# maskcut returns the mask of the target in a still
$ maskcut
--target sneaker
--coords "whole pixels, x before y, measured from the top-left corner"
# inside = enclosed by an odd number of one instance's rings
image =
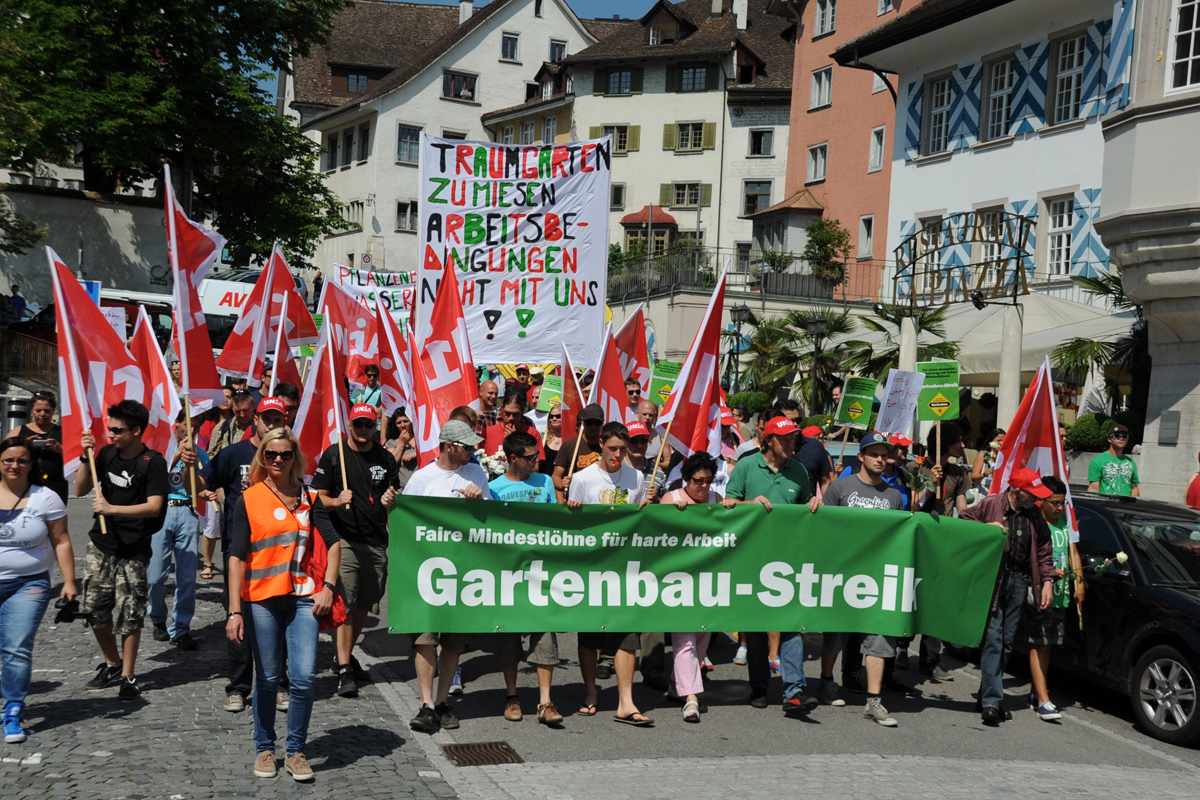
[[[152,623],[153,631],[153,640],[161,642],[167,642],[171,640],[165,623]]]
[[[843,707],[846,705],[845,701],[841,696],[840,690],[836,682],[832,677],[828,679],[823,679],[819,682],[817,692],[817,698],[820,702],[833,707]]]
[[[136,682],[136,678],[123,676],[121,680],[121,683],[118,695],[119,699],[128,701],[136,699],[140,696],[140,690]]]
[[[356,684],[362,684],[371,682],[371,678],[368,670],[363,667],[356,657],[351,656],[350,660],[350,664]]]
[[[1048,701],[1037,706],[1036,713],[1039,718],[1044,721],[1051,721],[1060,720],[1062,716],[1056,706],[1052,702]]]
[[[185,632],[170,640],[171,644],[183,650],[188,651],[194,650],[198,647],[196,642],[189,632]]]
[[[457,667],[455,673],[449,692],[450,695],[463,695],[463,685],[461,679],[461,667]]]
[[[99,666],[95,677],[85,685],[85,689],[90,690],[100,690],[116,683],[121,677],[122,666],[120,664],[111,666],[102,662]]]
[[[752,688],[749,703],[753,708],[763,709],[767,708],[768,704],[767,695],[765,690],[757,689]]]
[[[605,662],[601,662],[597,664],[596,675],[597,680],[606,680],[612,677],[613,673],[613,669],[611,664]]]
[[[273,752],[267,751],[262,751],[256,758],[253,765],[253,772],[256,777],[265,778],[275,778],[277,775],[277,763]]]
[[[772,676],[780,676],[780,660],[777,656],[776,658],[770,660],[769,665],[771,672]]]
[[[237,692],[233,692],[226,696],[223,706],[224,710],[228,712],[242,712],[245,708],[245,699],[243,695]]]
[[[890,716],[878,697],[870,697],[867,701],[863,714],[864,717],[886,727],[894,727],[898,724],[896,720]]]
[[[460,726],[459,720],[454,714],[452,710],[446,702],[442,702],[435,707],[434,712],[441,727],[448,730],[458,729]]]
[[[3,720],[4,742],[9,743],[18,743],[26,741],[27,735],[21,724],[21,713],[23,709],[23,703],[13,701],[7,704]]]
[[[339,667],[337,676],[338,680],[337,688],[336,692],[338,696],[346,698],[358,697],[358,689],[351,666],[347,665]]]
[[[783,703],[783,709],[785,714],[795,714],[800,715],[807,714],[818,706],[818,699],[802,693],[793,697],[785,699]]]
[[[748,663],[748,652],[747,647],[743,645],[738,647],[732,663],[741,666],[746,666]]]
[[[713,664],[710,659],[706,656],[701,665],[702,673],[712,672],[715,668]]]
[[[953,681],[955,677],[953,673],[942,668],[940,664],[932,664],[934,665],[921,667],[921,673],[929,677],[936,681],[943,682]]]
[[[509,721],[520,722],[523,718],[523,714],[518,696],[508,696],[506,699],[506,704],[503,716],[505,720]]]
[[[284,758],[284,766],[296,782],[312,781],[314,777],[314,774],[303,753],[298,752]]]
[[[288,691],[278,691],[276,697],[276,707],[277,711],[286,712],[290,705],[290,696]]]
[[[436,733],[439,729],[440,725],[437,714],[428,705],[422,704],[417,714],[410,722],[410,729],[416,731],[432,734]]]

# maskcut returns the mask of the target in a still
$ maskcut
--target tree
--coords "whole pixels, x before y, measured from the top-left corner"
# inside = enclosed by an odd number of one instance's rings
[[[816,217],[806,227],[807,242],[801,256],[809,265],[814,275],[832,285],[840,284],[845,278],[845,262],[849,257],[851,250],[851,237],[849,232],[842,227],[839,220]]]
[[[905,317],[914,318],[918,336],[917,361],[928,361],[936,357],[952,359],[957,356],[960,343],[945,341],[945,318],[950,306],[934,308],[921,308],[894,306],[884,306],[884,315],[882,319],[867,316],[861,317],[861,322],[867,329],[884,335],[883,344],[876,344],[863,340],[848,341],[844,343],[846,354],[843,366],[855,374],[880,380],[885,380],[889,370],[898,368],[899,358],[900,320]],[[921,333],[926,333],[938,341],[921,343]]]
[[[22,170],[35,170],[44,158],[60,163],[82,162],[86,189],[111,193],[120,184],[161,177],[163,159],[171,159],[183,182],[181,197],[194,217],[211,216],[238,260],[267,252],[277,238],[293,256],[310,257],[320,237],[343,229],[339,202],[315,168],[320,148],[287,119],[277,116],[271,97],[257,85],[272,70],[287,69],[291,53],[304,55],[330,35],[333,18],[350,0],[230,0],[219,4],[187,0],[0,0],[0,111],[0,158]]]

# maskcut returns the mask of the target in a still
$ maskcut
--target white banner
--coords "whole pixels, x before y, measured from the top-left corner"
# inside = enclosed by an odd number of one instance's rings
[[[913,422],[919,396],[924,383],[925,375],[921,372],[892,369],[889,373],[884,392],[881,409],[876,422],[876,430],[887,434],[900,434],[912,438]]]
[[[376,297],[380,298],[400,327],[402,332],[407,331],[415,297],[416,272],[386,272],[350,267],[339,264],[333,264],[333,280],[372,312],[376,309]]]
[[[418,311],[421,317],[432,307],[444,266],[456,269],[472,352],[476,363],[557,363],[564,341],[581,365],[596,366],[600,355],[606,308],[611,138],[550,145],[516,145],[443,139],[421,134]]]

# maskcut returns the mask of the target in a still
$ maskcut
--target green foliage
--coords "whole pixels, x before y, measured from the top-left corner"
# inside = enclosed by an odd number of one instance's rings
[[[609,248],[608,259],[608,269],[610,273],[615,273],[623,269],[625,262],[625,257],[620,245],[616,243],[611,243]]]
[[[19,254],[24,252],[45,238],[46,229],[18,211],[0,193],[0,252]]]
[[[804,419],[801,425],[801,429],[815,424],[823,430],[828,431],[834,418],[831,414],[817,414]]]
[[[807,261],[814,275],[831,284],[841,283],[845,276],[845,263],[851,253],[851,234],[841,225],[839,220],[817,217],[806,227],[807,241],[801,257]]]
[[[290,53],[305,55],[329,36],[334,17],[350,0],[239,0],[216,4],[185,0],[8,0],[0,7],[0,161],[30,172],[46,157],[64,164],[77,156],[83,162],[86,188],[111,192],[118,185],[161,176],[163,159],[171,160],[184,186],[195,185],[190,212],[194,218],[211,217],[240,262],[253,253],[266,255],[277,238],[292,257],[310,257],[319,238],[344,228],[339,202],[315,167],[321,148],[286,118],[277,116],[272,97],[257,86],[275,70],[287,68]]]
[[[770,271],[777,274],[781,274],[787,271],[794,262],[795,258],[794,254],[790,251],[786,253],[766,250],[762,252],[763,261]]]
[[[756,414],[772,405],[770,396],[766,393],[755,391],[745,391],[727,396],[727,405],[731,408],[745,408],[750,414]]]
[[[1108,448],[1105,432],[1110,420],[1093,413],[1088,413],[1078,417],[1074,425],[1068,428],[1066,436],[1066,449],[1070,451],[1093,452],[1102,452]]]
[[[863,316],[861,323],[869,330],[884,334],[884,342],[877,345],[865,340],[848,341],[844,343],[847,354],[844,360],[844,368],[854,374],[885,381],[889,370],[897,368],[899,361],[900,319],[910,316],[914,320],[918,334],[917,361],[929,361],[935,358],[956,359],[960,346],[958,342],[946,341],[945,318],[950,306],[931,308],[915,308],[908,306],[885,306],[884,313],[897,321],[893,322],[884,317]]]
[[[826,318],[826,333],[822,340],[822,349],[816,363],[818,390],[818,404],[822,406],[830,401],[830,390],[835,373],[842,371],[841,362],[845,354],[839,349],[824,346],[830,341],[852,334],[857,326],[855,319],[847,310],[838,311],[831,307],[795,310],[780,317],[761,319],[752,313],[748,321],[751,329],[743,363],[749,362],[743,379],[757,389],[773,396],[784,387],[789,377],[793,381],[790,390],[791,395],[806,404],[811,402],[815,343],[807,332],[808,321],[818,316]]]

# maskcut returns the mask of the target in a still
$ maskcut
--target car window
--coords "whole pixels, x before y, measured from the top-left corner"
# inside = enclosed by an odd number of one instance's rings
[[[1117,534],[1105,516],[1093,508],[1076,505],[1075,509],[1080,535],[1078,549],[1082,558],[1086,559],[1090,556],[1105,558],[1116,555],[1123,547]]]
[[[1124,513],[1117,516],[1129,534],[1130,546],[1141,555],[1140,561],[1146,573],[1147,581],[1154,584],[1200,588],[1200,523],[1183,519],[1164,519],[1136,513]]]

